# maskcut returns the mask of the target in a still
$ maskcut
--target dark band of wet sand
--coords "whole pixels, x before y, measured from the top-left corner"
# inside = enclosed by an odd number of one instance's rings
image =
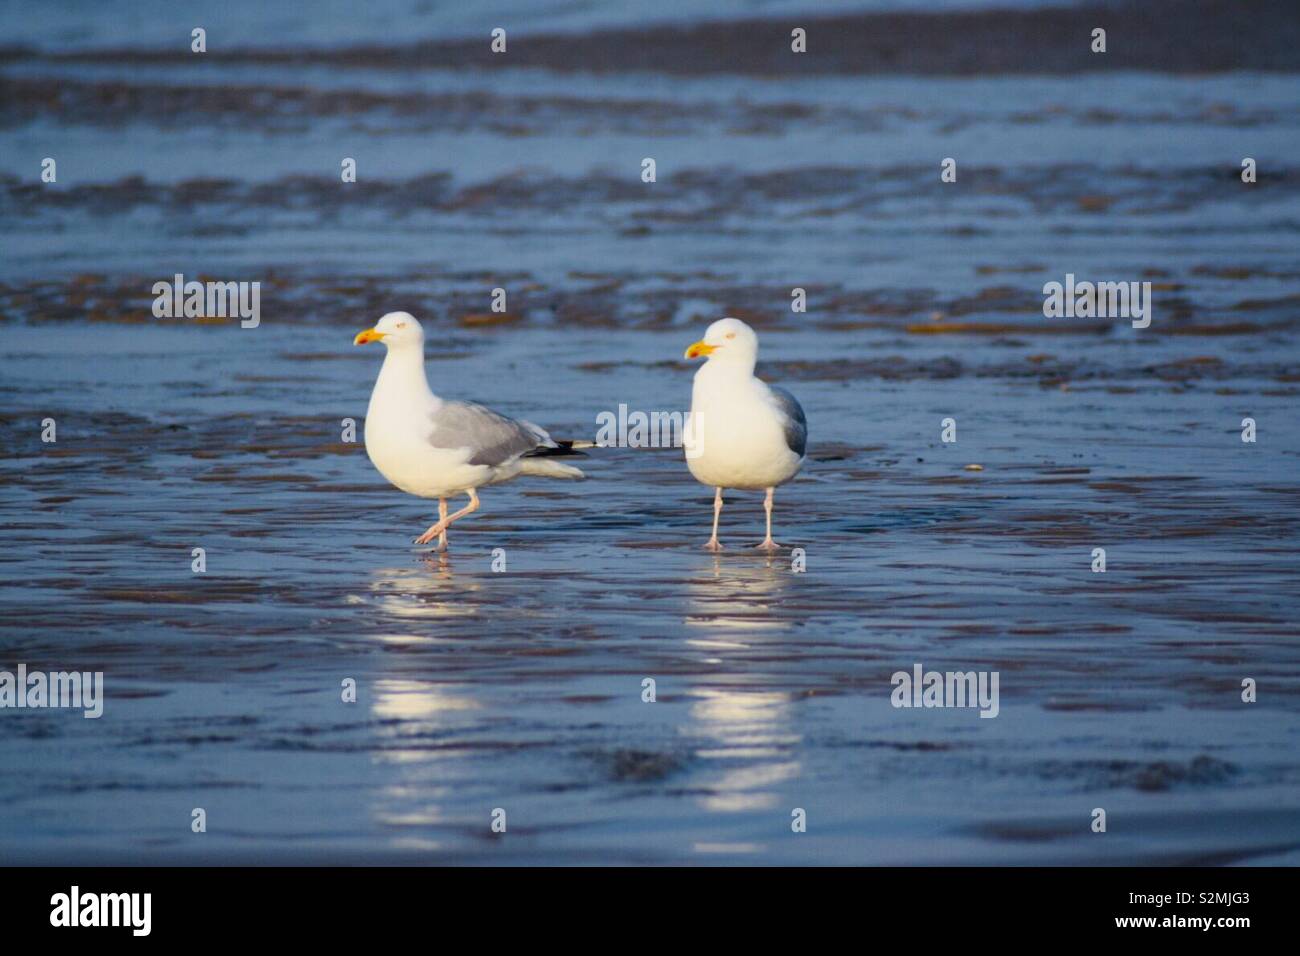
[[[1288,71],[1300,69],[1300,5],[1292,0],[1145,0],[1128,5],[1102,4],[1032,10],[870,13],[825,17],[797,14],[777,19],[756,19],[565,34],[512,36],[505,61],[509,66],[597,72],[647,71],[686,75],[728,73],[749,75],[902,74],[945,75],[1001,74],[1063,74],[1099,70],[1134,70],[1189,73],[1239,70]],[[486,39],[368,45],[329,50],[287,49],[293,38],[285,37],[285,47],[213,53],[224,61],[306,63],[390,69],[500,67],[504,58],[491,52]],[[147,51],[132,49],[57,54],[54,58],[87,61],[179,62],[190,59],[188,50]],[[791,53],[791,30],[796,26],[807,30],[808,55]],[[1100,54],[1091,51],[1091,33],[1097,26],[1107,30],[1107,52]],[[43,56],[30,49],[0,51],[0,62]]]

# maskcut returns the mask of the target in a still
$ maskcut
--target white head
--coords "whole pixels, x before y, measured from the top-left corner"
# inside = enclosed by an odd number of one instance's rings
[[[728,317],[717,321],[709,326],[703,339],[689,346],[685,353],[685,358],[690,359],[705,356],[708,362],[752,372],[757,359],[758,345],[756,333],[744,322],[736,318]]]
[[[354,345],[361,345],[377,341],[381,342],[390,349],[412,347],[422,350],[424,335],[421,325],[409,312],[392,312],[383,316],[375,326],[357,334],[354,339]]]

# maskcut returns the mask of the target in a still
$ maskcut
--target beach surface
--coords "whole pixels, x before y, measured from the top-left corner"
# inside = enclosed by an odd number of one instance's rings
[[[1110,54],[1088,52],[1090,12],[1026,2],[1001,13],[979,3],[802,6],[725,3],[705,22],[675,3],[631,4],[618,16],[553,4],[488,5],[480,20],[430,4],[380,2],[364,24],[342,3],[308,23],[243,1],[124,25],[103,13],[0,14],[0,213],[6,226],[0,295],[0,669],[103,671],[104,716],[65,710],[0,710],[0,861],[8,863],[1293,864],[1300,861],[1300,556],[1300,195],[1300,15],[1292,3],[1124,4],[1108,15]],[[360,434],[381,351],[352,347],[352,335],[398,308],[422,319],[432,389],[538,422],[558,438],[595,439],[602,413],[686,410],[694,368],[680,356],[716,317],[737,315],[760,332],[760,375],[796,393],[810,419],[809,461],[776,498],[778,556],[762,555],[762,494],[728,493],[720,556],[705,552],[713,493],[689,477],[679,448],[591,448],[582,483],[523,480],[482,490],[483,510],[453,528],[447,556],[411,546],[436,509],[389,486],[367,461]],[[261,322],[154,318],[154,283],[190,279],[261,282]],[[1152,322],[1043,316],[1043,286],[1067,278],[1151,282]],[[924,670],[999,673],[1000,710],[894,708],[892,674]],[[509,53],[493,58],[486,38],[496,25],[510,29]],[[208,17],[208,54],[189,54],[189,31]],[[809,54],[789,53],[791,26],[809,29]],[[57,158],[58,182],[40,183],[42,158]],[[357,182],[340,182],[342,158],[356,159]],[[957,159],[957,182],[940,181],[943,158]]]

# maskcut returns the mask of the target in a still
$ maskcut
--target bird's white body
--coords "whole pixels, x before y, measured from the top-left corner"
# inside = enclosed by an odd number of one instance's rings
[[[424,367],[424,333],[418,321],[407,313],[389,313],[373,328],[358,334],[355,344],[381,341],[388,349],[368,405],[364,434],[367,454],[378,471],[398,489],[419,497],[439,499],[440,521],[415,540],[422,545],[436,538],[445,549],[448,525],[480,508],[476,489],[521,475],[576,479],[584,477],[581,471],[548,458],[564,452],[543,429],[527,421],[513,420],[474,403],[442,400],[430,389]],[[470,504],[449,516],[446,498],[462,493],[469,495]]]
[[[689,424],[685,431],[684,444],[688,469],[699,482],[715,487],[756,490],[778,486],[791,480],[801,468],[805,457],[788,446],[779,406],[770,388],[743,366],[710,362],[703,365],[695,375]]]
[[[364,435],[367,454],[377,470],[390,482],[402,491],[424,498],[445,498],[515,476],[519,473],[518,461],[502,466],[471,465],[467,462],[472,453],[468,448],[441,449],[428,443],[433,417],[443,403],[428,386],[422,352],[389,349],[367,407]]]
[[[711,324],[702,340],[691,345],[684,356],[689,359],[704,356],[707,360],[695,375],[691,411],[682,439],[688,468],[697,481],[715,487],[713,533],[705,547],[715,551],[722,549],[717,535],[724,489],[766,490],[765,505],[767,535],[759,547],[770,551],[779,548],[772,539],[771,522],[775,488],[794,478],[805,461],[807,434],[806,417],[795,397],[783,389],[770,387],[754,375],[758,351],[757,334],[745,323],[729,316]]]

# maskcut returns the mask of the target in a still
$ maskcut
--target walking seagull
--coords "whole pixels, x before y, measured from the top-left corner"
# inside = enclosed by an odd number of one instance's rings
[[[766,538],[758,547],[772,552],[779,547],[772,539],[771,522],[775,487],[793,479],[805,460],[807,429],[805,414],[795,397],[783,388],[770,386],[753,375],[759,346],[755,332],[745,322],[729,317],[710,324],[703,339],[686,349],[685,359],[707,358],[695,375],[690,416],[682,437],[688,468],[697,481],[715,487],[712,535],[704,548],[719,551],[718,530],[723,488],[765,490]]]
[[[447,549],[449,525],[479,509],[478,488],[523,475],[570,479],[586,477],[579,469],[554,461],[550,456],[574,454],[570,444],[556,443],[545,430],[530,422],[506,417],[476,403],[440,399],[430,390],[424,367],[424,334],[420,323],[409,313],[397,312],[385,314],[375,326],[354,336],[354,346],[380,341],[388,350],[370,399],[365,422],[365,450],[377,470],[397,488],[423,498],[438,498],[440,519],[412,543],[427,544],[438,538],[438,551]],[[467,493],[469,504],[449,515],[447,498]]]

